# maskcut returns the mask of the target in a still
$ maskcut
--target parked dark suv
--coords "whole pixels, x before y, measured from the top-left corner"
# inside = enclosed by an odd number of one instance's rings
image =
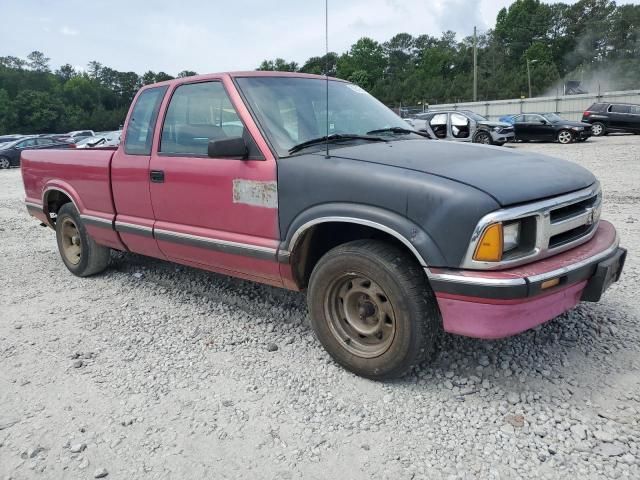
[[[582,122],[584,122],[592,124],[592,134],[595,136],[601,136],[611,132],[626,132],[640,134],[640,105],[621,103],[594,103],[583,113]]]

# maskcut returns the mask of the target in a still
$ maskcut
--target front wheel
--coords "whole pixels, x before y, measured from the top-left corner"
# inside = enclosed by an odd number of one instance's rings
[[[67,203],[62,206],[58,212],[56,220],[56,234],[59,251],[63,262],[70,272],[79,277],[85,277],[104,271],[110,262],[110,249],[97,244],[88,234],[78,212],[72,203]]]
[[[591,131],[592,135],[597,136],[602,136],[606,133],[606,129],[604,124],[600,122],[594,122],[591,127]]]
[[[359,240],[336,247],[323,256],[313,270],[309,283],[308,302],[312,326],[319,340],[332,357],[345,368],[363,377],[379,380],[402,376],[434,353],[438,334],[441,330],[441,319],[435,298],[419,265],[413,258],[395,246],[377,240]]]
[[[562,130],[558,133],[557,138],[558,142],[562,144],[568,144],[572,142],[574,138],[572,133],[568,130]]]
[[[9,169],[11,165],[9,159],[5,157],[0,157],[0,169]]]
[[[491,145],[492,141],[491,137],[489,133],[484,131],[479,131],[475,136],[473,140],[474,143],[479,143],[487,145]]]

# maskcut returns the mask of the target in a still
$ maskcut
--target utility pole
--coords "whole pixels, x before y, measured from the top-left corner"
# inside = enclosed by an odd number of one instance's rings
[[[476,26],[474,26],[473,43],[473,101],[476,102],[477,100],[477,31]]]
[[[528,84],[528,93],[529,93],[528,97],[531,98],[532,94],[531,80],[530,71],[530,63],[528,58],[526,62],[527,66],[527,70]]]
[[[534,64],[538,62],[538,60],[536,59],[532,60],[526,59],[527,67],[528,86],[529,94],[529,98],[532,98],[531,75],[530,72],[530,64]]]

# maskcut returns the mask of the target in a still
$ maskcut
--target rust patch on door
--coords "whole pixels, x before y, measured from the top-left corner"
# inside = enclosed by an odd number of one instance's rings
[[[241,179],[233,179],[233,202],[243,204],[267,208],[277,208],[277,185],[275,181],[270,181],[266,182]]]

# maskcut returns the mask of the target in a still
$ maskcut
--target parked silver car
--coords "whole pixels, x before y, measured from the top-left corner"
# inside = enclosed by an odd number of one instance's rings
[[[406,121],[417,130],[427,132],[434,138],[446,140],[470,142],[502,146],[505,142],[514,140],[514,127],[507,123],[491,121],[469,110],[443,111],[433,111],[420,114]]]

